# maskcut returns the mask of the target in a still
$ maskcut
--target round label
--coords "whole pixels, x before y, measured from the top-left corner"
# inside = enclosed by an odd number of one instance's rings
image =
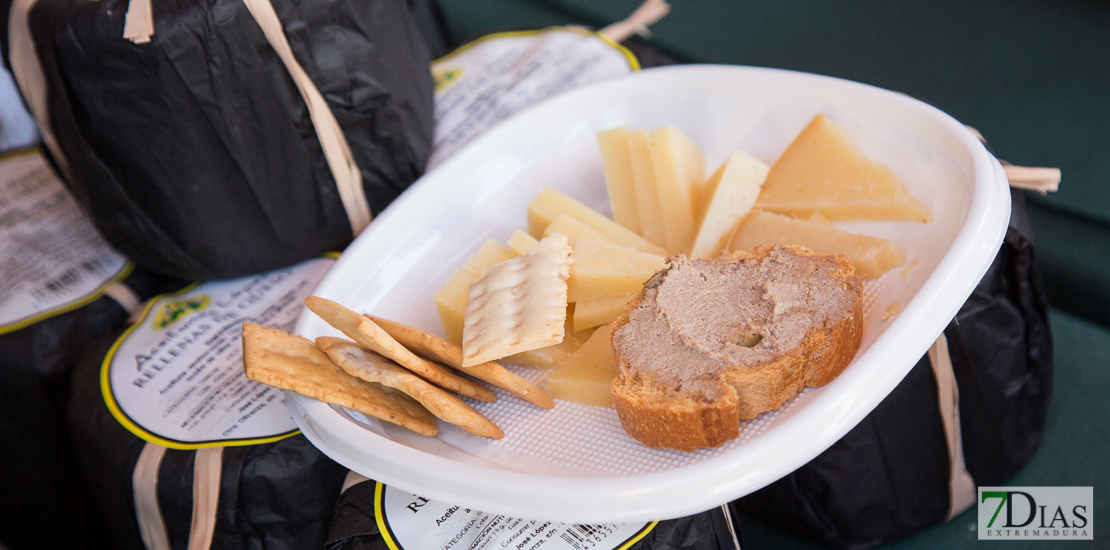
[[[511,32],[488,35],[433,62],[432,70],[435,81],[435,127],[432,154],[427,165],[427,171],[447,158],[477,135],[518,111],[561,93],[589,84],[625,75],[639,69],[639,64],[631,52],[601,34],[581,29],[556,27],[537,31]]]
[[[152,301],[141,319],[119,338],[106,357],[102,368],[102,387],[109,409],[124,426],[145,440],[180,450],[215,445],[244,445],[276,440],[296,433],[296,427],[286,409],[282,390],[247,379],[243,370],[241,337],[243,321],[290,331],[311,292],[334,262],[332,258],[319,258],[288,268],[229,281],[205,283]]]
[[[381,534],[392,550],[504,550],[626,550],[648,533],[657,523],[600,524],[596,525],[570,524],[512,518],[508,516],[489,514],[463,507],[443,504],[377,483],[375,494],[375,514]]]
[[[0,282],[0,334],[15,331],[52,316],[84,306],[102,295],[105,287],[127,276],[131,270],[130,264],[103,239],[37,150],[31,150],[7,156],[0,161]]]

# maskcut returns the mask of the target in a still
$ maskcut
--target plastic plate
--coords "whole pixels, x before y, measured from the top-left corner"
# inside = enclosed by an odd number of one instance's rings
[[[473,436],[442,422],[438,436],[429,438],[308,398],[289,393],[286,403],[296,423],[315,445],[341,464],[370,478],[438,501],[516,517],[580,523],[626,522],[673,518],[702,511],[751,492],[794,470],[827,448],[871,411],[919,360],[973,290],[995,256],[1007,227],[1010,206],[1007,184],[999,164],[961,124],[939,110],[903,95],[849,81],[788,71],[732,66],[690,65],[654,69],[567,93],[503,122],[418,181],[381,214],[349,247],[313,293],[355,309],[442,333],[433,298],[439,287],[488,237],[503,243],[514,230],[526,227],[526,206],[542,186],[553,187],[605,213],[608,209],[595,133],[620,125],[651,129],[674,123],[703,148],[711,172],[736,148],[771,164],[815,114],[823,112],[847,132],[868,156],[890,166],[934,216],[933,223],[842,223],[836,225],[897,241],[908,264],[864,285],[865,313],[863,345],[846,371],[825,387],[808,389],[779,409],[744,423],[739,438],[720,447],[686,453],[645,448],[623,433],[612,410],[558,401],[554,410],[543,411],[499,390],[497,404],[473,404],[502,428],[507,436],[499,442]],[[307,338],[338,333],[306,310],[295,330]],[[516,366],[514,370],[542,385],[546,372]]]

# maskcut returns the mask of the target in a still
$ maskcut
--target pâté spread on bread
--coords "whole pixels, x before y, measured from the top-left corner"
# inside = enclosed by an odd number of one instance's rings
[[[777,408],[807,386],[826,385],[848,365],[860,345],[862,333],[862,285],[852,265],[841,255],[815,253],[799,246],[763,246],[711,260],[689,260],[681,256],[670,258],[668,267],[653,276],[629,302],[614,324],[612,342],[619,369],[611,387],[615,409],[626,432],[646,446],[690,450],[699,447],[713,447],[738,436],[740,421]]]

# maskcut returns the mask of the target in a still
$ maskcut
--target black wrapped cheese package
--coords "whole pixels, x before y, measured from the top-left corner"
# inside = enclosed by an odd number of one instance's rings
[[[300,550],[321,547],[325,538],[328,518],[339,496],[346,470],[325,456],[299,434],[273,442],[244,446],[210,447],[193,450],[168,449],[145,441],[126,429],[108,409],[100,383],[101,366],[118,333],[89,345],[73,375],[73,394],[67,417],[83,475],[90,487],[97,514],[94,519],[103,527],[109,547],[119,550],[143,550],[150,547],[183,548],[199,543],[203,548]]]
[[[143,0],[109,0],[80,3],[63,0],[37,0],[26,17],[46,88],[45,109],[50,126],[43,129],[62,176],[107,241],[141,267],[187,280],[225,279],[287,266],[330,250],[340,250],[372,215],[379,212],[421,174],[430,149],[433,124],[430,52],[405,1],[376,0],[354,4],[335,0],[273,0],[272,5],[293,57],[322,97],[312,112],[303,88],[242,0],[160,1],[153,9],[149,41],[124,39],[125,18]],[[330,112],[346,140],[352,164],[339,162],[357,184],[339,185],[323,144],[327,139],[313,122]],[[19,77],[21,57],[12,53],[13,72]],[[20,23],[13,8],[12,24]]]
[[[1021,191],[1012,190],[1012,215],[1003,244],[987,273],[944,332],[951,375],[958,392],[958,433],[962,452],[955,454],[945,440],[951,430],[937,404],[947,393],[930,356],[923,357],[895,390],[855,428],[810,463],[766,487],[734,503],[745,515],[780,529],[837,548],[865,549],[898,540],[958,514],[975,502],[975,486],[999,486],[1029,461],[1041,441],[1052,387],[1053,359],[1047,300],[1035,265],[1032,235]]]
[[[71,392],[70,379],[79,355],[88,342],[117,330],[127,321],[128,313],[114,298],[103,295],[86,305],[45,319],[20,329],[0,335],[0,439],[9,443],[0,446],[0,509],[0,540],[13,550],[67,548],[101,548],[102,531],[94,516],[94,507],[78,467],[79,461],[70,440],[65,418]],[[140,270],[133,272],[120,282],[141,299],[182,286],[180,282]]]

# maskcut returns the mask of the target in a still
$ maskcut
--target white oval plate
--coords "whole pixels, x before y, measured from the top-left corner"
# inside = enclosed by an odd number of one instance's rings
[[[812,117],[824,111],[871,157],[892,167],[936,218],[933,223],[857,223],[836,225],[898,241],[912,270],[897,269],[865,285],[864,342],[850,367],[823,388],[809,388],[782,408],[743,424],[741,437],[718,448],[687,453],[644,448],[622,432],[612,411],[559,401],[552,411],[542,411],[499,390],[499,403],[474,405],[506,431],[500,442],[472,436],[440,421],[440,434],[431,439],[292,393],[286,401],[294,420],[313,443],[339,463],[366,476],[434,500],[517,517],[579,523],[627,522],[674,518],[702,511],[756,490],[808,462],[854,426],[887,395],[922,356],[965,301],[994,258],[1009,220],[1009,193],[1000,165],[960,123],[934,108],[900,94],[834,78],[777,70],[731,66],[689,65],[654,69],[567,93],[505,121],[414,184],[359,235],[317,287],[315,294],[363,311],[442,333],[432,295],[487,237],[504,243],[514,230],[526,227],[526,205],[543,185],[558,189],[604,212],[609,212],[594,133],[619,125],[651,129],[674,123],[704,149],[710,173],[736,148],[771,164]],[[306,310],[295,330],[305,337],[339,334]],[[541,384],[546,373],[517,368],[519,372]],[[882,313],[895,302],[902,313],[884,321]]]

